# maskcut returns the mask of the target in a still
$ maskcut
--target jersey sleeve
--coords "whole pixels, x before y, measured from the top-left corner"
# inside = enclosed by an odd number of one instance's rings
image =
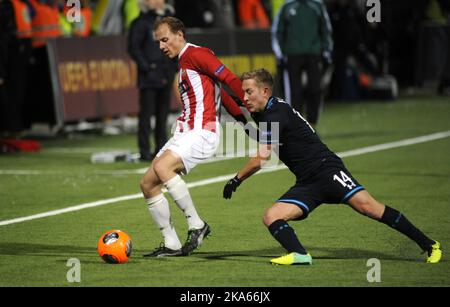
[[[230,96],[226,91],[222,89],[221,92],[222,105],[223,105],[229,114],[239,121],[237,118],[241,116],[239,115],[243,115],[243,114],[241,110],[237,104]]]
[[[234,94],[234,95],[244,103],[244,93],[242,89],[242,84],[241,80],[234,75],[211,51],[205,48],[198,48],[193,55],[193,60],[194,64],[200,71],[214,79],[228,86],[228,87]],[[233,101],[234,105],[237,103]]]

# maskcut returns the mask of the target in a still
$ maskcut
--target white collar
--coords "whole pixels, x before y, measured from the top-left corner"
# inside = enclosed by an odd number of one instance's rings
[[[200,47],[194,44],[188,43],[186,43],[186,44],[180,52],[178,56],[178,59],[182,58],[181,57],[187,49],[187,48],[192,46],[193,47]]]
[[[185,43],[187,44],[183,47],[178,56],[178,59],[182,58],[181,57],[187,49],[191,44],[189,43]]]

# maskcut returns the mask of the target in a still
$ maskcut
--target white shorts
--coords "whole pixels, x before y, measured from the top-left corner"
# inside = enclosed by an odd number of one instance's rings
[[[174,134],[157,154],[156,157],[158,158],[168,149],[178,154],[181,158],[185,168],[184,174],[186,174],[198,164],[212,157],[216,151],[220,143],[220,134],[205,130],[190,130],[190,131],[181,133],[176,131]]]

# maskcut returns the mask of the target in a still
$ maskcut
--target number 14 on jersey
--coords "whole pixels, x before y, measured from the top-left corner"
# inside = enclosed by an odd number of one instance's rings
[[[340,171],[340,175],[339,177],[336,173],[333,177],[333,180],[338,182],[343,185],[342,186],[346,187],[351,190],[352,189],[355,187],[356,187],[356,185],[352,180],[351,178],[346,175],[343,171]]]

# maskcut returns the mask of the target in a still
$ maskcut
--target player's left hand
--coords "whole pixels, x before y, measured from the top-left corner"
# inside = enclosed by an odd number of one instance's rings
[[[238,179],[237,174],[235,177],[228,181],[224,188],[223,193],[223,197],[226,199],[230,199],[232,195],[232,193],[236,191],[237,187],[241,184],[242,180]]]

